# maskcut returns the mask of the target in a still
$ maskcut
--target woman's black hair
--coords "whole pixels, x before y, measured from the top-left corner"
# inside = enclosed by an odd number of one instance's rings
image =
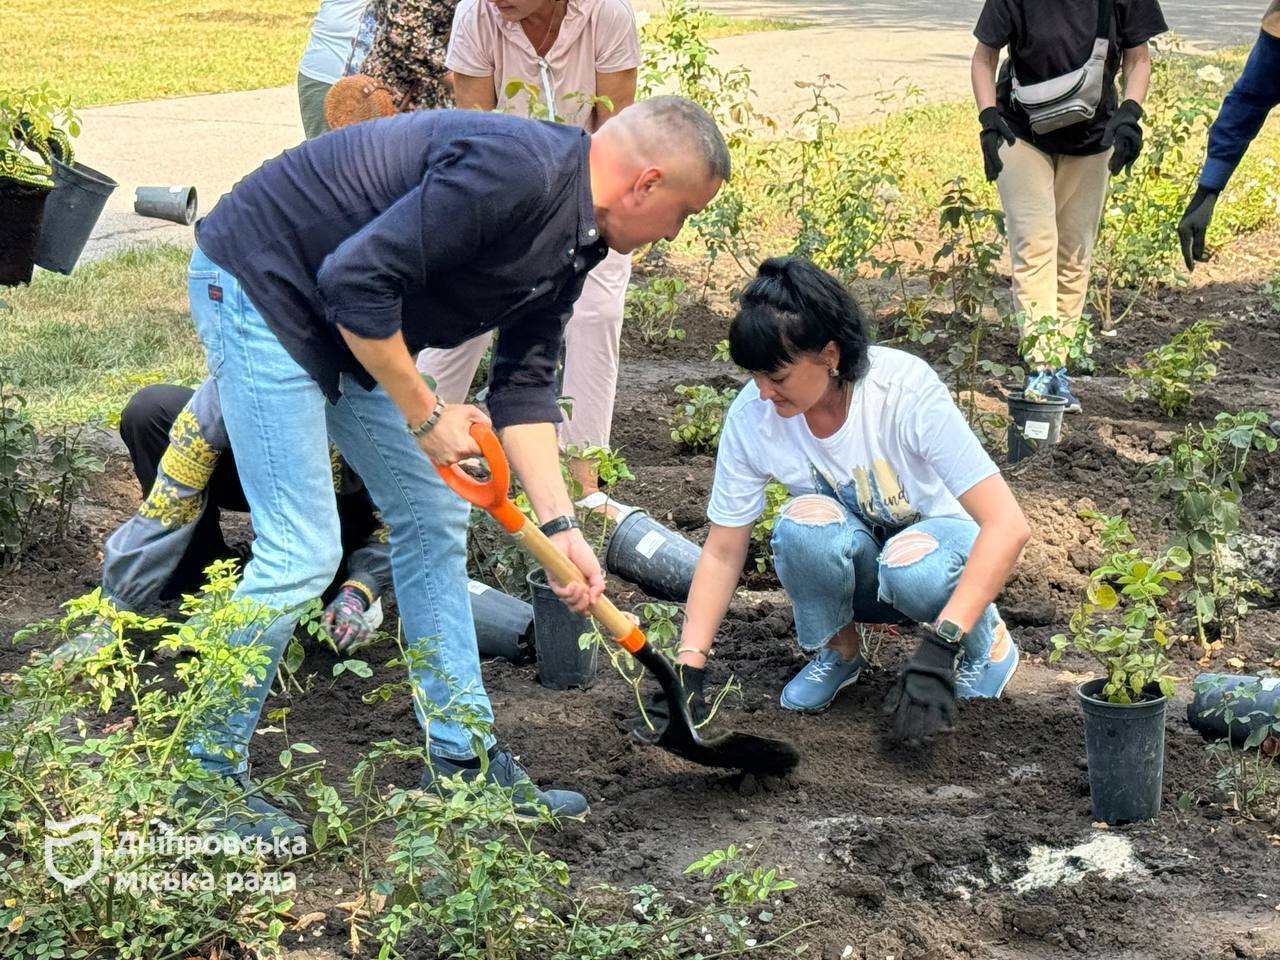
[[[866,373],[869,363],[865,316],[848,290],[835,278],[805,258],[773,257],[762,263],[740,297],[739,308],[729,330],[730,356],[738,366],[750,372],[771,373],[796,359],[796,354],[820,352],[832,340],[840,349],[837,378],[844,382],[855,382]]]

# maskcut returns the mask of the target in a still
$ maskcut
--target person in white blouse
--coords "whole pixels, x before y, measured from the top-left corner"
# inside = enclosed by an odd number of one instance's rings
[[[489,110],[500,109],[576,125],[592,132],[634,101],[641,53],[634,13],[627,0],[461,0],[455,14],[445,66],[452,72],[457,106]],[[562,392],[572,406],[560,428],[560,443],[566,449],[608,446],[614,404],[625,293],[631,270],[630,257],[612,251],[589,275],[566,329]],[[463,402],[490,340],[488,333],[452,350],[424,350],[418,357],[418,369],[433,378],[446,402]],[[574,457],[569,466],[584,495],[581,505],[616,510],[600,493],[592,462]]]

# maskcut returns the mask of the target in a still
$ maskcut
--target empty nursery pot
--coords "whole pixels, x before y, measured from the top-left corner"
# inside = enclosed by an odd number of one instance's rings
[[[563,605],[546,581],[545,572],[539,568],[529,572],[527,579],[533,598],[535,649],[539,679],[542,685],[552,689],[587,688],[595,682],[597,663],[597,644],[583,650],[579,644],[579,638],[592,630],[590,619],[573,613]]]
[[[1037,402],[1026,400],[1020,390],[1006,395],[1010,421],[1007,432],[1008,446],[1008,463],[1015,463],[1033,454],[1042,446],[1050,446],[1058,443],[1061,431],[1062,419],[1067,400],[1060,397],[1049,397]]]
[[[46,203],[43,222],[34,262],[45,269],[65,274],[72,272],[111,194],[118,185],[114,179],[78,162],[67,165],[55,157],[51,161],[55,186]]]
[[[1187,709],[1188,722],[1208,741],[1230,739],[1233,744],[1241,746],[1260,725],[1270,726],[1275,723],[1280,705],[1280,677],[1263,677],[1252,675],[1238,675],[1206,672],[1197,675],[1193,682],[1194,697]],[[1229,711],[1231,715],[1230,723],[1225,714]]]
[[[134,210],[139,215],[167,220],[183,225],[191,225],[197,217],[197,192],[195,186],[180,186],[164,187],[136,187]]]
[[[479,651],[482,656],[503,658],[515,663],[525,662],[533,656],[533,627],[534,615],[532,605],[478,581],[468,580],[468,591]]]
[[[1088,773],[1094,819],[1113,824],[1152,819],[1159,813],[1163,778],[1166,698],[1154,687],[1147,693],[1147,698],[1131,704],[1111,703],[1101,698],[1106,679],[1099,678],[1080,685],[1077,690],[1084,717]]]
[[[42,225],[45,206],[51,191],[48,187],[30,184],[0,176],[0,286],[24,284],[31,281],[34,269],[34,256]]]
[[[649,595],[660,600],[684,603],[687,598],[701,549],[686,538],[657,522],[643,510],[634,510],[622,518],[611,536],[606,550],[605,563],[607,570],[639,586]]]

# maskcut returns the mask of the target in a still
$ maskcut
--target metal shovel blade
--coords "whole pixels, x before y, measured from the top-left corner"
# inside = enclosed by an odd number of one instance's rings
[[[662,733],[649,742],[694,763],[704,766],[734,769],[758,775],[782,775],[796,767],[801,759],[798,750],[787,741],[733,731],[716,737],[702,737],[697,730],[674,669],[667,658],[647,644],[634,655],[658,681],[667,699],[670,719]]]

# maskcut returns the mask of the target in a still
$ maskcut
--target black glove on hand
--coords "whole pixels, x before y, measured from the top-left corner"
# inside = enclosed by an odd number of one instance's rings
[[[707,718],[708,710],[704,695],[705,668],[697,668],[677,663],[675,669],[695,724],[701,724]],[[665,730],[670,717],[670,705],[664,692],[660,688],[643,708],[653,729],[646,724],[644,716],[637,716],[632,725],[633,732],[644,740],[656,740]]]
[[[1193,270],[1195,261],[1205,262],[1209,259],[1205,249],[1205,241],[1208,227],[1212,218],[1219,191],[1199,187],[1187,207],[1178,225],[1178,232],[1185,263],[1188,270]]]
[[[1013,145],[1016,139],[1014,133],[1000,114],[998,108],[993,106],[982,110],[978,116],[982,126],[980,140],[984,161],[985,176],[988,181],[995,181],[1004,167],[999,155],[999,147],[1002,140],[1008,145]]]
[[[885,714],[894,714],[894,739],[916,744],[927,740],[952,723],[955,706],[955,664],[959,650],[930,631],[924,637],[915,653],[900,673],[895,687],[891,690],[885,706]]]
[[[1106,124],[1100,143],[1105,149],[1115,146],[1109,163],[1111,173],[1115,174],[1125,167],[1131,168],[1141,150],[1143,143],[1143,133],[1139,122],[1144,114],[1143,109],[1135,100],[1124,100]]]

